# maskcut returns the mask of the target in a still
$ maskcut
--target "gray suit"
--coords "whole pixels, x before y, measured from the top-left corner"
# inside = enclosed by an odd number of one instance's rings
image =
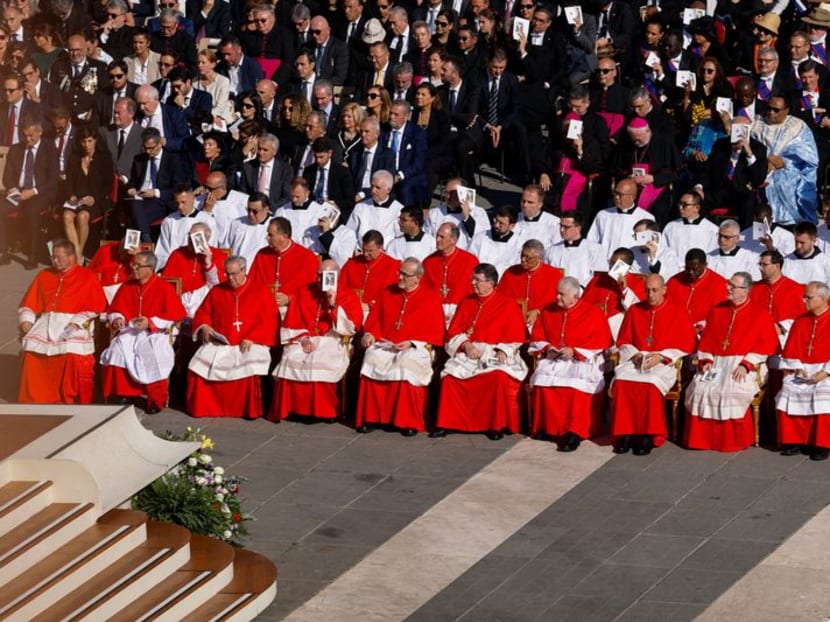
[[[117,153],[120,129],[109,130],[105,127],[100,128],[99,132],[106,143],[107,148],[115,165],[115,169],[120,178],[122,176],[129,178],[133,161],[136,156],[142,152],[142,144],[141,137],[142,129],[138,124],[134,122],[129,132],[126,134],[124,146],[120,158]]]

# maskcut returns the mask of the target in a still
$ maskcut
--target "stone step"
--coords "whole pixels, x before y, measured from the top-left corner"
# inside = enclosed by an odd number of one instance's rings
[[[29,517],[48,506],[52,500],[52,481],[9,481],[0,488],[0,534],[5,533],[23,522]]]

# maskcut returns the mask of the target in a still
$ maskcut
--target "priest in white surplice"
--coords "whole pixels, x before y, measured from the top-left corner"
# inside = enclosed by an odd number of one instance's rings
[[[367,199],[355,205],[351,215],[346,223],[346,227],[354,231],[357,239],[361,239],[364,234],[371,230],[379,231],[382,235],[384,240],[391,240],[401,234],[398,219],[403,205],[391,196],[394,180],[392,174],[387,171],[379,170],[372,175],[371,196]]]
[[[228,246],[232,254],[245,258],[247,265],[251,265],[256,254],[259,250],[267,246],[267,229],[270,218],[268,195],[254,191],[249,197],[247,207],[247,216],[236,219],[231,223],[227,239]]]
[[[157,269],[162,271],[171,253],[176,249],[188,243],[191,226],[196,222],[205,222],[211,229],[211,238],[215,240],[219,238],[216,220],[198,209],[196,196],[188,184],[182,184],[175,189],[174,196],[174,203],[177,210],[166,217],[162,222],[159,237],[154,250],[157,258]],[[203,197],[199,197],[198,201],[200,205],[203,201]]]
[[[446,184],[443,203],[428,210],[424,227],[426,232],[431,236],[437,235],[438,230],[441,225],[448,222],[456,225],[459,229],[460,234],[457,245],[464,250],[468,250],[473,239],[476,235],[488,230],[490,225],[488,216],[484,209],[476,205],[469,198],[463,202],[459,201],[457,189],[465,184],[461,178],[451,178]]]
[[[693,248],[698,248],[707,253],[717,248],[718,226],[701,214],[701,197],[694,191],[681,195],[678,205],[680,218],[671,221],[665,225],[663,232],[663,242],[674,251],[679,258],[684,258],[687,252]]]
[[[469,252],[476,256],[480,263],[487,263],[493,265],[501,276],[510,266],[518,262],[521,249],[521,243],[514,230],[516,225],[517,217],[516,210],[511,206],[504,205],[496,209],[493,216],[493,226],[486,231],[476,235],[470,247]]]
[[[816,244],[817,232],[816,225],[808,222],[802,222],[795,226],[795,251],[786,256],[783,269],[783,274],[799,283],[806,284],[812,281],[818,281],[823,283],[830,284],[830,256],[822,252]]]
[[[758,267],[759,255],[742,247],[740,243],[741,233],[740,226],[737,221],[729,219],[721,223],[718,234],[718,248],[708,253],[707,262],[710,269],[727,279],[737,272],[746,272],[750,274],[753,280],[760,280],[760,273]]]
[[[520,205],[521,209],[515,230],[522,243],[532,239],[539,240],[548,249],[561,240],[560,229],[559,231],[560,218],[543,210],[545,193],[538,185],[532,184],[525,187],[522,194]]]
[[[325,207],[312,199],[308,181],[302,177],[297,177],[292,180],[289,191],[289,202],[278,208],[275,212],[276,217],[282,216],[290,222],[292,227],[292,241],[302,245],[305,237],[311,234],[311,229],[318,225],[318,221],[327,214]]]
[[[590,282],[594,272],[607,270],[607,259],[604,248],[597,243],[586,239],[582,237],[583,217],[580,212],[572,211],[562,216],[559,227],[562,240],[546,250],[545,263],[563,269],[566,276],[571,276],[577,279],[583,288]]]
[[[604,248],[606,260],[619,247],[631,248],[634,244],[634,239],[632,233],[634,225],[642,219],[655,220],[651,214],[636,205],[637,185],[632,179],[626,178],[617,183],[614,190],[614,206],[598,212],[586,238],[599,244]]]

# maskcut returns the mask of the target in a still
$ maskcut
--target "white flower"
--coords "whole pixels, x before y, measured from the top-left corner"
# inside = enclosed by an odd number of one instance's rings
[[[214,473],[217,475],[224,475],[224,468],[220,467],[217,466],[216,468],[215,466]]]
[[[216,494],[215,497],[216,501],[220,502],[220,503],[224,501],[225,496],[223,494],[219,493],[220,494]]]
[[[226,539],[230,539],[232,536],[233,535],[231,531],[229,530],[225,530],[223,534],[223,537]]]
[[[214,483],[219,484],[221,484],[223,480],[224,479],[220,476],[222,475],[215,475],[214,479]]]
[[[202,464],[210,464],[212,461],[212,457],[208,454],[201,454],[199,458]]]
[[[188,459],[188,466],[191,467],[196,467],[198,463],[197,459],[193,457],[192,457]]]
[[[207,482],[207,480],[203,477],[199,476],[195,478],[195,483],[199,486],[205,486]]]

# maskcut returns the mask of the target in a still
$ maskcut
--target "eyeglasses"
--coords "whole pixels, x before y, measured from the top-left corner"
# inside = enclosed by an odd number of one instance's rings
[[[117,18],[121,16],[123,14],[117,13],[107,13],[108,17],[113,18]]]
[[[707,74],[714,74],[716,73],[716,69],[712,68],[704,68],[702,71],[702,73]]]
[[[678,207],[682,209],[685,208],[690,207],[697,206],[697,203],[687,202],[678,202]]]
[[[376,93],[371,93],[367,94],[367,96],[368,99],[376,99],[380,97],[380,94]]]
[[[318,29],[310,29],[310,33],[313,35],[320,35],[322,32],[322,30]]]
[[[767,267],[775,264],[772,263],[769,263],[759,262],[758,265],[760,267]]]
[[[158,65],[161,67],[173,67],[174,65],[174,63],[168,63],[159,61]]]
[[[529,10],[535,8],[535,5],[533,4],[521,4],[523,5],[519,5],[519,9],[524,10]]]
[[[109,79],[120,79],[126,76],[122,73],[119,74],[110,74],[108,75]]]
[[[401,270],[398,272],[399,276],[406,278],[409,278],[417,276],[416,274],[410,274]]]
[[[376,5],[379,10],[385,10],[389,8],[389,5],[383,5],[377,4],[379,5]]]
[[[768,111],[777,113],[783,111],[787,109],[786,107],[778,107],[768,106]]]
[[[763,64],[768,63],[774,62],[777,59],[771,58],[760,58],[759,57],[758,62]]]
[[[449,22],[445,22],[437,21],[435,23],[436,27],[447,27],[449,26]]]
[[[138,264],[136,263],[132,265],[133,269],[138,270],[144,268],[149,268],[153,269],[151,265],[143,264]]]
[[[250,103],[242,103],[241,106],[242,108],[247,109],[255,108],[255,105]]]
[[[247,208],[247,213],[254,214],[260,213],[260,212],[264,211],[264,207],[263,209],[257,209]]]
[[[268,18],[257,18],[251,21],[254,23],[263,24],[268,22]]]
[[[615,68],[601,68],[597,71],[601,74],[607,74],[612,72],[615,71]]]

